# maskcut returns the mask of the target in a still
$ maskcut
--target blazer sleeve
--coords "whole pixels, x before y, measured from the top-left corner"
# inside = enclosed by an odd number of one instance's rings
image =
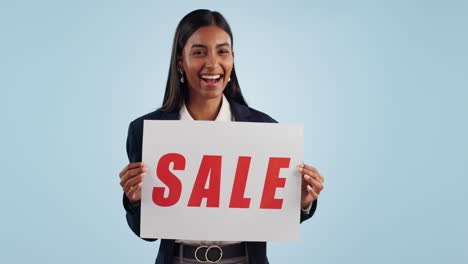
[[[316,210],[317,206],[317,200],[315,200],[312,204],[311,208],[308,214],[304,212],[302,211],[304,210],[300,210],[300,223],[301,223],[307,220],[313,216]]]
[[[135,135],[135,122],[131,122],[129,126],[126,147],[128,158],[130,163],[141,162],[142,156],[142,135]],[[127,222],[131,230],[140,238],[140,226],[141,204],[139,203],[136,205],[132,205],[124,193],[123,196],[123,205],[126,211],[126,216]],[[158,239],[147,239],[143,238],[144,240],[149,241],[154,241]]]

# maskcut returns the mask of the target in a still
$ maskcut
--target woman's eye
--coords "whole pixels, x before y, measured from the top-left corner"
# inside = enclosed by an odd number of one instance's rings
[[[220,50],[219,53],[224,54],[226,54],[230,52],[227,50]]]
[[[202,55],[206,52],[202,51],[195,51],[194,50],[193,55]]]

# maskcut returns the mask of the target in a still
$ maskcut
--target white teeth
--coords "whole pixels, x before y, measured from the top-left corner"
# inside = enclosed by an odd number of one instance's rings
[[[221,75],[217,74],[219,75],[202,75],[201,77],[204,79],[219,79]]]

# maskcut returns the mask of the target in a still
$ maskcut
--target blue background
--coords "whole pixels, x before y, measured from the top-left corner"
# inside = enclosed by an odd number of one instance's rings
[[[125,144],[128,122],[161,106],[168,69],[172,39],[177,24],[184,15],[193,9],[204,8],[220,11],[230,22],[234,35],[235,65],[245,97],[251,106],[267,113],[283,123],[305,123],[305,161],[321,170],[326,179],[316,215],[301,226],[301,240],[293,243],[269,242],[268,251],[271,263],[468,263],[467,165],[468,161],[468,73],[468,2],[459,1],[208,1],[18,1],[0,2],[1,174],[0,263],[153,263],[160,242],[150,243],[136,238],[127,226],[122,205],[118,173],[127,163]]]

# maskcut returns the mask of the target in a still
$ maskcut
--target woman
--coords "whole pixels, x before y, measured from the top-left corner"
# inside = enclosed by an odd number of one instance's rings
[[[195,10],[184,17],[177,27],[173,44],[171,60],[163,104],[160,109],[134,120],[129,127],[127,142],[127,152],[130,163],[120,173],[121,185],[124,192],[123,203],[127,213],[126,218],[130,227],[136,235],[140,235],[140,205],[142,180],[148,168],[141,162],[143,126],[143,120],[206,120],[256,122],[277,122],[263,113],[248,107],[242,95],[234,67],[233,37],[228,23],[220,13],[207,10]],[[238,242],[190,241],[162,239],[156,263],[198,263],[202,262],[221,263],[268,263],[266,252],[266,242]],[[301,196],[301,222],[311,217],[316,209],[318,195],[323,188],[323,178],[315,168],[302,163],[297,169],[303,174]],[[207,260],[205,255],[207,247],[200,247],[200,245],[215,246],[216,250],[209,250]]]

